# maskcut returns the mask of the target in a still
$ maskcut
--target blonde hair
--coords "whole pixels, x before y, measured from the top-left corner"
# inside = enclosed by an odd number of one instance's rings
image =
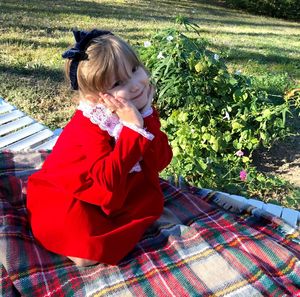
[[[112,77],[114,75],[116,80],[125,80],[129,78],[129,74],[125,71],[125,60],[133,67],[142,67],[146,70],[144,66],[137,56],[133,49],[122,39],[114,35],[103,35],[93,39],[85,51],[88,56],[88,59],[80,61],[77,70],[77,76],[79,97],[83,97],[87,94],[96,94],[100,92],[104,92],[111,87]],[[70,68],[72,60],[67,59],[65,65],[65,73],[68,81],[70,82]]]

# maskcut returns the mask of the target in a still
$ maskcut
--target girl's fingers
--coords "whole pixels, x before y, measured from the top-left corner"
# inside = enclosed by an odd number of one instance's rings
[[[128,105],[128,100],[125,99],[121,97],[114,98],[117,100],[118,104],[120,104],[122,106]]]
[[[100,93],[99,95],[102,100],[103,100],[103,104],[109,109],[114,112],[123,108],[128,108],[132,107],[133,104],[129,101],[121,97],[115,97],[109,94],[104,94]]]
[[[110,94],[105,94],[99,93],[100,99],[102,101],[101,103],[105,105],[108,109],[112,110],[116,110],[117,106],[116,108],[113,96],[109,95]]]
[[[120,98],[116,98],[112,97],[114,98],[110,98],[110,103],[114,105],[117,109],[118,107],[118,109],[123,107],[124,105],[123,101],[121,100],[118,99]]]
[[[99,94],[99,98],[98,102],[101,104],[104,104],[105,106],[105,94],[104,94],[100,92]]]

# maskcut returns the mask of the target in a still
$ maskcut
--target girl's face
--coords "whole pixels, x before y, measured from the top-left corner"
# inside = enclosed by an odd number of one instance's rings
[[[138,110],[142,109],[146,105],[148,101],[148,96],[150,88],[149,87],[149,78],[146,72],[143,67],[139,66],[133,66],[126,62],[124,64],[124,69],[120,71],[120,77],[124,77],[124,79],[118,79],[114,74],[113,76],[111,86],[107,93],[115,97],[120,97],[124,99],[129,100],[133,103]]]

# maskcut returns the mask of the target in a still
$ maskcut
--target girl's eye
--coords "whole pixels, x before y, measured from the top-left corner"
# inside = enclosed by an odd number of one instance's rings
[[[122,82],[120,81],[116,81],[111,88],[111,89],[121,85]]]

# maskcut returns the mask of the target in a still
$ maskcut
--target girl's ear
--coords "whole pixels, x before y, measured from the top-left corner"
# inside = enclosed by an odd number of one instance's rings
[[[98,103],[99,97],[98,99],[96,95],[87,94],[86,96],[85,94],[85,99],[94,103]]]

